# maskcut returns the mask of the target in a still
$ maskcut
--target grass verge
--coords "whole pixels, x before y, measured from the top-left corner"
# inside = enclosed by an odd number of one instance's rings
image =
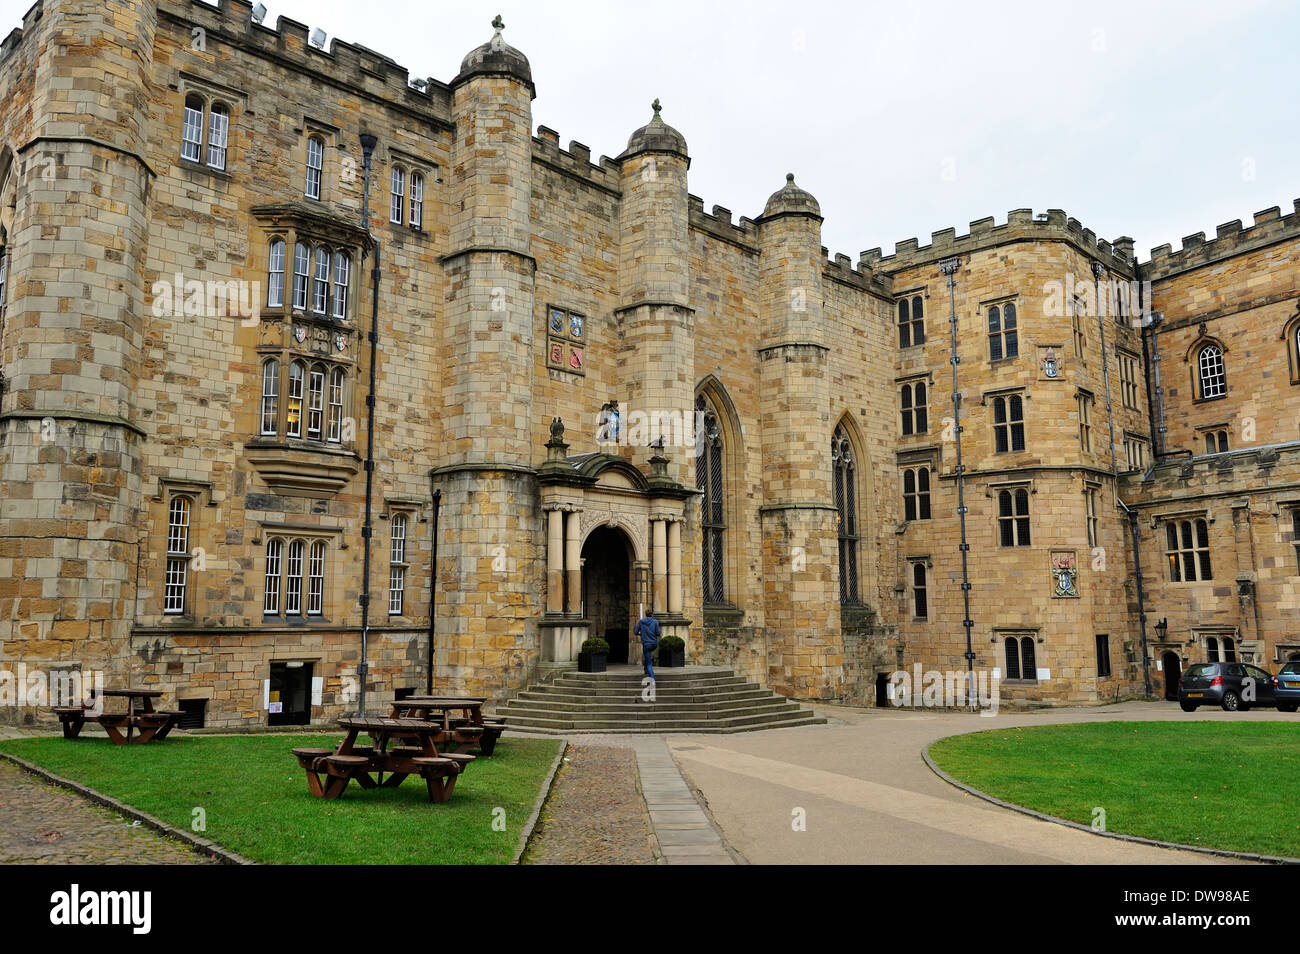
[[[5,741],[0,748],[151,814],[179,828],[193,830],[197,819],[205,826],[198,833],[250,859],[269,864],[508,864],[561,742],[551,739],[500,739],[492,758],[479,758],[463,773],[449,802],[430,804],[423,781],[412,776],[396,788],[365,791],[353,783],[338,801],[318,800],[309,793],[305,776],[289,750],[298,746],[332,748],[342,739],[339,732],[286,735],[212,736],[168,739],[142,746],[119,747],[104,739],[37,738]]]
[[[995,730],[953,737],[936,742],[928,749],[933,762],[954,778],[996,798],[1054,816],[1091,826],[1101,819],[1107,831],[1203,847],[1300,858],[1300,725],[1287,722],[1230,723],[1106,722]]]

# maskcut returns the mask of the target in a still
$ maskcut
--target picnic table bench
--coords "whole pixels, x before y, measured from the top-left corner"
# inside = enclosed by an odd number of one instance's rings
[[[309,790],[317,798],[338,799],[354,779],[364,789],[399,786],[409,775],[419,775],[426,783],[429,800],[436,803],[447,801],[453,794],[457,778],[476,757],[468,754],[438,751],[438,742],[455,741],[441,723],[410,718],[343,718],[338,722],[348,733],[336,750],[317,748],[294,748],[292,752],[307,775]],[[356,739],[363,732],[370,734],[373,746],[357,746]]]
[[[462,735],[456,739],[458,746],[456,751],[464,751],[476,742],[482,755],[490,757],[494,753],[495,744],[507,727],[503,722],[485,719],[481,710],[487,699],[480,697],[424,696],[411,696],[393,703],[393,718],[415,717],[438,721],[431,713],[439,713],[439,718],[448,731],[459,730]],[[453,717],[453,712],[463,712],[463,716]]]
[[[79,706],[55,707],[53,711],[60,721],[64,737],[68,739],[78,739],[85,724],[91,722],[100,724],[116,745],[146,744],[156,739],[164,739],[184,714],[180,711],[154,709],[152,701],[163,696],[163,691],[139,688],[103,689],[95,703]],[[126,712],[94,714],[94,710],[99,709],[105,698],[125,698],[127,702]]]

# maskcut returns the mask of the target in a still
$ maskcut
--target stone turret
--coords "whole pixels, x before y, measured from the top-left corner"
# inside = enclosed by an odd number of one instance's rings
[[[823,305],[820,207],[813,196],[798,186],[790,173],[784,187],[771,196],[759,221],[761,433],[763,486],[762,527],[764,579],[766,583],[765,619],[769,630],[769,684],[776,690],[803,698],[838,697],[842,675],[838,587],[838,545],[829,452],[834,422],[829,420],[828,350]]]
[[[536,262],[531,254],[531,101],[536,96],[526,56],[504,43],[501,17],[495,18],[493,38],[464,57],[459,75],[451,82],[455,129],[448,182],[448,207],[453,210],[445,268],[444,345],[451,359],[444,388],[443,411],[450,463],[433,472],[446,518],[444,545],[439,551],[440,639],[435,665],[454,682],[497,692],[519,687],[528,668],[524,646],[536,644],[528,634],[529,596],[539,557],[536,545],[536,476],[532,469],[531,412],[533,385]]]
[[[141,358],[148,195],[153,175],[144,158],[148,151],[149,79],[158,13],[152,0],[60,0],[30,18],[19,45],[9,56],[27,58],[25,71],[36,77],[25,130],[21,194],[6,236],[10,284],[0,354],[5,385],[0,410],[0,538],[10,544],[0,560],[0,586],[5,586],[0,637],[7,657],[35,669],[57,664],[104,670],[108,682],[148,681],[149,672],[132,672],[129,657],[112,655],[129,645],[141,512],[140,431],[134,405]]]
[[[632,134],[621,157],[620,255],[619,262],[620,304],[616,314],[622,330],[621,359],[627,362],[628,411],[642,411],[655,421],[658,414],[677,415],[677,420],[692,418],[695,380],[693,310],[690,306],[689,263],[689,214],[687,171],[690,162],[684,137],[661,119],[659,101],[655,99],[652,120]],[[668,477],[688,483],[691,463],[686,447],[669,447]],[[628,448],[629,459],[640,464],[646,456],[642,448]],[[666,433],[665,440],[672,444],[674,435]],[[686,436],[693,449],[693,434]]]

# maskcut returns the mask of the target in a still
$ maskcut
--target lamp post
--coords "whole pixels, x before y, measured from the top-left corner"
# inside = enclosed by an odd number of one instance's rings
[[[374,253],[371,272],[372,298],[372,323],[368,337],[370,353],[369,374],[369,387],[367,395],[367,451],[365,463],[366,482],[363,534],[362,594],[360,598],[362,618],[360,661],[358,666],[359,690],[359,714],[364,717],[366,709],[366,684],[368,676],[368,652],[373,479],[374,469],[374,436],[376,365],[377,358],[380,243],[370,231],[369,198],[373,153],[378,138],[370,134],[361,134],[360,141],[363,152],[364,175],[362,205],[362,225],[371,239]]]
[[[950,363],[952,371],[952,394],[956,448],[955,472],[960,528],[960,548],[962,564],[963,625],[965,629],[966,645],[965,657],[968,668],[968,694],[971,711],[975,711],[979,708],[975,692],[974,655],[972,641],[973,621],[970,610],[970,585],[968,575],[969,544],[967,540],[966,523],[967,508],[964,503],[964,467],[962,456],[961,394],[958,386],[957,367],[960,361],[957,346],[957,318],[955,312],[955,281],[953,276],[962,263],[959,257],[940,261],[940,270],[946,276],[950,299]]]

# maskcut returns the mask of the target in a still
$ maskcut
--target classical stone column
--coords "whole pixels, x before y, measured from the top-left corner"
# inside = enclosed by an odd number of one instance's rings
[[[564,549],[563,512],[558,509],[550,509],[547,515],[548,524],[547,577],[547,595],[546,608],[548,614],[558,614],[563,611],[564,577]]]
[[[667,570],[668,591],[667,600],[667,610],[670,615],[680,615],[682,611],[681,524],[679,520],[668,521]]]
[[[567,614],[576,615],[581,612],[580,527],[579,529],[580,511],[572,510],[565,513],[565,555],[564,564],[567,580],[567,588],[565,597],[564,610]]]
[[[653,606],[657,614],[663,614],[667,605],[667,569],[668,571],[666,521],[662,519],[652,519],[652,526]]]

